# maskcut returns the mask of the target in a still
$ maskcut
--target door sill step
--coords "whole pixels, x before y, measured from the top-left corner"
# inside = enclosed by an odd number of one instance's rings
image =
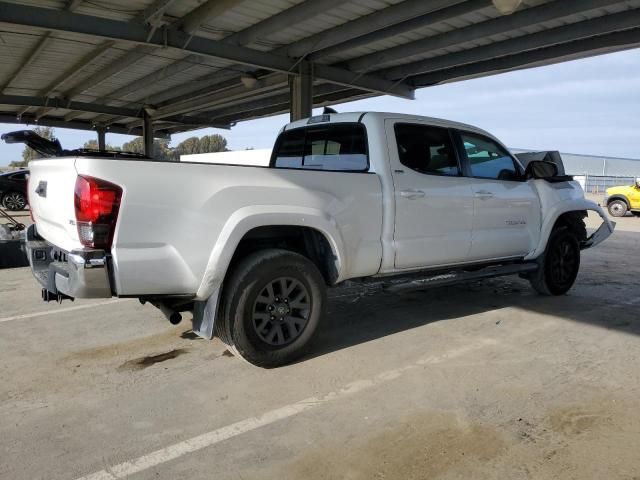
[[[398,292],[414,290],[419,290],[456,284],[464,282],[530,272],[536,271],[539,266],[535,263],[524,263],[522,264],[511,264],[507,265],[486,267],[478,270],[470,271],[455,271],[417,278],[414,277],[410,280],[391,282],[384,284],[383,290],[390,292]]]

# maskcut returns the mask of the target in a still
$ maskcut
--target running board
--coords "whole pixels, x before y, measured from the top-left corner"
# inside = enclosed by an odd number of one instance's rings
[[[538,264],[534,263],[525,263],[523,264],[512,264],[508,265],[487,267],[473,271],[453,271],[448,273],[419,278],[397,283],[389,283],[384,285],[384,291],[397,292],[415,290],[419,290],[456,284],[471,281],[502,276],[532,272],[538,270]]]

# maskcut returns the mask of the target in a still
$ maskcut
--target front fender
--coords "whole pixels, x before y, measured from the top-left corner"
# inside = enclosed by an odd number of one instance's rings
[[[344,241],[335,220],[324,212],[313,208],[284,205],[255,205],[241,208],[235,211],[229,218],[223,227],[213,248],[207,264],[202,282],[196,294],[198,300],[206,299],[221,286],[234,253],[242,238],[251,230],[258,227],[278,225],[301,226],[313,228],[319,231],[327,238],[336,259],[336,270],[338,274],[337,282],[343,279],[345,267],[345,254]]]
[[[595,211],[602,218],[603,223],[595,233],[589,237],[582,248],[589,248],[600,243],[610,236],[613,232],[616,224],[608,218],[605,212],[599,205],[594,202],[584,198],[578,199],[572,198],[563,200],[553,205],[546,213],[543,219],[540,238],[539,242],[535,250],[525,257],[525,260],[531,260],[537,258],[545,251],[549,237],[559,217],[566,213],[576,211]]]

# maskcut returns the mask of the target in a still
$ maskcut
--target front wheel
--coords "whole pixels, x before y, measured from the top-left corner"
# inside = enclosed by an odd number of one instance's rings
[[[608,204],[608,211],[611,216],[618,217],[624,217],[628,211],[627,205],[624,201],[620,200],[614,200]]]
[[[292,362],[306,353],[324,314],[326,299],[326,289],[323,277],[316,266],[304,256],[287,250],[269,249],[252,253],[236,266],[224,286],[224,297],[221,314],[216,323],[216,333],[230,348],[233,352],[254,365],[266,368],[276,367]]]
[[[2,199],[2,206],[8,210],[15,211],[24,210],[27,204],[26,198],[23,193],[17,192],[11,192],[4,195]]]
[[[536,291],[543,295],[563,295],[572,287],[577,277],[580,264],[580,247],[578,239],[569,229],[563,227],[554,230],[551,234],[545,252],[539,262],[539,268],[530,278],[531,284]]]

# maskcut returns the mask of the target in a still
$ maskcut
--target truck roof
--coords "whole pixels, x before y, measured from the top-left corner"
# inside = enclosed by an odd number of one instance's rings
[[[454,128],[477,132],[495,139],[495,137],[488,132],[477,127],[467,124],[439,118],[408,114],[389,112],[361,111],[356,112],[332,113],[317,115],[307,118],[286,124],[281,131],[288,130],[305,126],[310,124],[310,119],[317,119],[317,123],[348,123],[357,122],[374,118],[381,121],[388,119],[402,119],[408,121],[418,121],[447,128]],[[324,116],[328,116],[328,121],[320,118]]]

